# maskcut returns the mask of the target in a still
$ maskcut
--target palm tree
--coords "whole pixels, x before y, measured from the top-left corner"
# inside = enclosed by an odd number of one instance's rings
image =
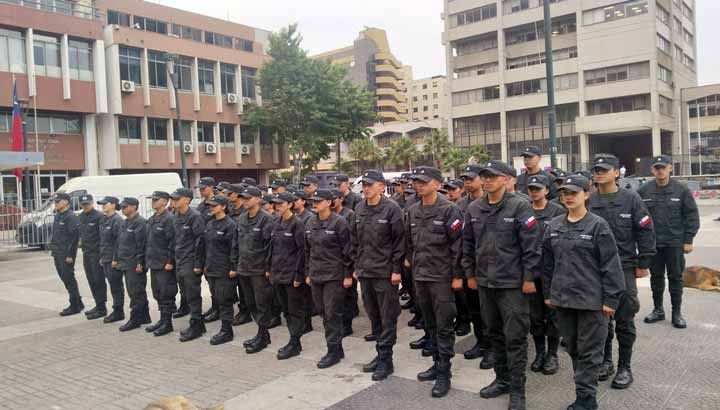
[[[446,154],[452,147],[448,139],[448,134],[446,129],[433,129],[431,133],[424,141],[423,154],[432,158],[433,164],[438,168],[442,168],[442,161]]]
[[[363,169],[367,169],[369,164],[376,166],[381,162],[383,154],[381,149],[376,144],[374,140],[366,137],[360,137],[353,140],[350,144],[348,153],[351,157],[359,162]]]
[[[408,137],[404,136],[392,142],[387,153],[388,160],[395,164],[403,164],[406,170],[412,169],[412,163],[417,160],[420,155],[420,153],[414,143]]]

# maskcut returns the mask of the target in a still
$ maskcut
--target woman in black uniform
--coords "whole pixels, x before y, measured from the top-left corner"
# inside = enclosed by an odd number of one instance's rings
[[[342,347],[343,315],[345,292],[352,284],[353,265],[350,255],[350,234],[348,222],[342,217],[331,211],[331,206],[334,196],[330,190],[321,189],[316,191],[311,198],[315,214],[307,221],[305,229],[306,237],[305,249],[306,261],[307,283],[311,285],[313,298],[323,321],[328,352],[317,364],[318,368],[326,368],[337,364],[345,355]]]

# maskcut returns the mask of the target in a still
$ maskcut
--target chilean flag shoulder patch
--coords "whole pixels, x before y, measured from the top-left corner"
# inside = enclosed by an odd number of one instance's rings
[[[461,223],[460,219],[456,219],[456,220],[452,222],[449,226],[452,231],[457,231],[462,225],[462,221]]]
[[[646,215],[639,221],[639,226],[644,228],[645,227],[651,222],[651,220],[650,216]]]
[[[531,216],[524,221],[525,226],[529,229],[533,227],[537,222],[537,219],[533,216]]]

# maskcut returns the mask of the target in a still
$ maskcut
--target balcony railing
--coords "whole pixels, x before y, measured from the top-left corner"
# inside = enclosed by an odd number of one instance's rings
[[[78,17],[80,18],[92,20],[103,20],[103,14],[95,7],[78,3],[74,1],[64,0],[0,0],[0,4],[4,3],[17,5],[35,9],[42,11]]]

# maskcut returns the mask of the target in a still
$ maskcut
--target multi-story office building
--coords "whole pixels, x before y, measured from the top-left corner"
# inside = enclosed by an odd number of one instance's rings
[[[269,32],[140,0],[54,1],[15,0],[0,2],[0,150],[10,148],[10,113],[13,77],[17,80],[19,97],[30,101],[27,118],[28,151],[35,151],[36,121],[32,113],[37,109],[37,134],[40,151],[45,151],[45,163],[31,183],[39,185],[44,195],[49,195],[71,176],[169,171],[180,169],[180,156],[185,155],[191,183],[203,175],[234,181],[246,175],[265,180],[267,169],[286,167],[287,161],[282,148],[274,144],[270,135],[261,135],[242,123],[243,106],[251,101],[262,103],[255,84],[255,75],[267,58],[265,51]],[[168,67],[178,70],[178,90],[183,146],[175,122],[177,109]],[[4,201],[11,203],[18,184],[11,174],[2,174]]]
[[[678,149],[689,146],[688,154],[682,161],[687,167],[692,175],[699,175],[720,174],[720,84],[711,85],[682,89],[682,104],[683,128],[682,133],[683,137],[677,141]]]
[[[681,89],[697,85],[694,1],[690,0],[551,0],[554,85],[557,107],[557,144],[561,167],[572,169],[585,168],[595,153],[615,152],[631,174],[643,166],[643,159],[660,153],[680,156],[687,151],[687,144],[681,143],[680,118]],[[485,145],[494,157],[516,163],[525,145],[541,145],[549,153],[548,136],[544,32],[542,0],[445,0],[443,41],[445,45],[451,96],[451,137],[458,146]]]
[[[442,75],[432,77],[414,80],[408,86],[408,98],[409,116],[411,121],[425,121],[435,119],[442,119],[443,123],[447,120],[449,99],[447,88],[447,77]]]

